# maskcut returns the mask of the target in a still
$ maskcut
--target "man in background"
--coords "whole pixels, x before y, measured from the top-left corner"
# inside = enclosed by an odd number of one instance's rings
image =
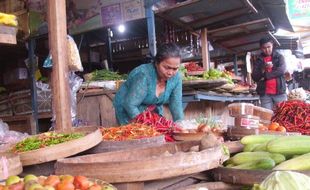
[[[261,107],[267,108],[272,110],[275,105],[280,102],[287,100],[285,75],[286,67],[285,61],[283,56],[274,50],[273,39],[269,37],[265,37],[260,40],[260,48],[262,52],[254,64],[252,75],[253,80],[257,83],[257,87],[256,92],[260,95]]]

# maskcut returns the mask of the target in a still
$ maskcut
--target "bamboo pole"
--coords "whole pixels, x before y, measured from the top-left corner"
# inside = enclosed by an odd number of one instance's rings
[[[66,0],[48,0],[48,12],[49,44],[52,56],[53,61],[52,82],[53,104],[54,112],[56,115],[56,130],[66,130],[72,127],[70,106],[69,91],[68,75],[67,42],[66,38],[67,38],[66,12]]]

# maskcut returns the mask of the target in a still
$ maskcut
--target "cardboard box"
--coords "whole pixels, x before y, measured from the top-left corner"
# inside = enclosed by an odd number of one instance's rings
[[[16,38],[17,28],[8,26],[0,25],[0,43],[11,44],[15,44],[17,43]]]

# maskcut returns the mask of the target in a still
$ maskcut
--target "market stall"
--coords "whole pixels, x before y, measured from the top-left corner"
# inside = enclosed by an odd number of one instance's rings
[[[97,70],[84,76],[85,80],[77,95],[77,108],[80,121],[77,128],[73,128],[69,97],[69,79],[73,76],[68,74],[67,43],[66,9],[66,1],[48,1],[49,42],[53,61],[52,85],[53,113],[55,125],[52,131],[30,136],[11,130],[5,122],[0,121],[1,150],[7,153],[1,153],[0,170],[0,178],[6,182],[0,185],[2,189],[19,190],[105,190],[116,189],[123,190],[158,189],[163,190],[207,188],[211,190],[222,189],[272,189],[276,185],[280,190],[289,188],[295,190],[308,188],[310,166],[309,153],[310,118],[309,93],[301,90],[292,91],[288,101],[281,102],[273,111],[259,107],[258,98],[250,85],[239,83],[241,78],[230,72],[212,68],[207,59],[207,29],[203,30],[202,65],[191,61],[184,63],[180,70],[183,78],[183,106],[185,113],[185,120],[173,122],[168,111],[161,115],[155,112],[155,106],[149,107],[126,125],[117,126],[112,102],[115,93],[126,79],[126,75],[106,70]],[[206,25],[202,20],[213,18],[212,26],[217,27],[216,23],[231,17],[237,17],[255,9],[249,1],[235,1],[232,5],[232,10],[227,10],[223,13],[216,12],[216,16],[199,17],[197,21],[190,22],[194,29]],[[189,1],[157,13],[164,17],[171,15],[187,16],[190,6],[198,9],[209,1]],[[270,20],[261,20],[232,28],[242,28],[241,34],[254,32],[248,26],[262,27],[268,30],[271,25]],[[233,43],[233,37],[228,44],[221,40],[217,41],[223,46],[234,49],[248,43],[251,47],[258,40],[245,37],[250,41],[243,43]],[[27,116],[4,117],[4,121],[23,121]],[[106,11],[117,10],[120,5],[102,9]],[[227,40],[223,34],[218,34],[221,30],[211,32],[214,38],[217,34]],[[36,120],[40,115],[35,114],[29,120]],[[36,131],[37,127],[31,127],[31,133]],[[91,19],[95,18],[99,15],[91,15]],[[52,117],[51,112],[45,117]],[[232,30],[225,27],[223,31]],[[262,33],[272,35],[268,31]],[[130,7],[131,1],[125,7]]]

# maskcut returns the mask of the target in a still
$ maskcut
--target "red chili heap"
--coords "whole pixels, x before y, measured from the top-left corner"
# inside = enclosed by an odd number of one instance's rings
[[[163,134],[165,134],[165,138],[167,142],[173,142],[174,140],[172,137],[172,133],[175,132],[181,131],[181,129],[172,121],[165,119],[167,118],[162,117],[156,113],[152,112],[152,109],[147,109],[146,111],[138,115],[134,120],[135,123],[140,123],[146,125],[151,126],[157,130],[159,132]]]
[[[273,122],[278,122],[278,123],[286,128],[288,132],[299,132],[305,135],[310,135],[310,104],[308,104],[302,101],[296,100],[291,100],[293,101],[288,101],[279,103],[275,109],[275,113],[272,119]]]

